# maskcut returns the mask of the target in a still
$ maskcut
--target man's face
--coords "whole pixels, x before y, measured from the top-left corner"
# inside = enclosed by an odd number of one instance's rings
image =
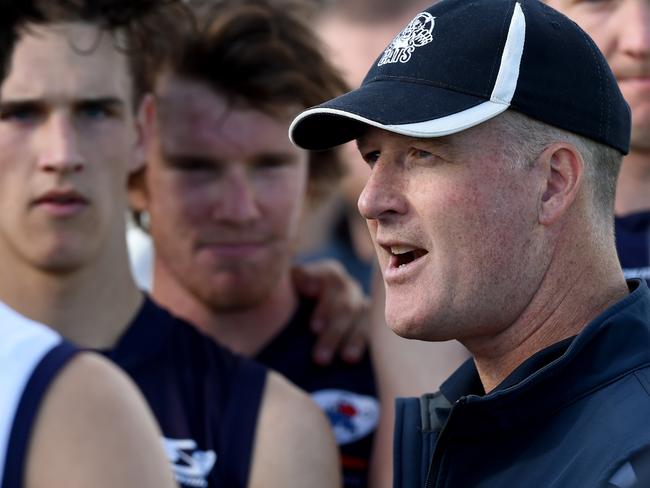
[[[148,146],[144,196],[156,252],[154,287],[163,286],[158,280],[174,280],[176,285],[215,310],[240,310],[253,306],[268,297],[282,275],[288,272],[305,195],[308,169],[307,153],[294,147],[287,138],[287,131],[292,114],[288,113],[277,119],[252,108],[230,105],[228,100],[201,82],[168,77],[158,85],[157,122]]]
[[[650,0],[546,0],[548,5],[562,12],[576,22],[592,37],[607,59],[617,79],[622,92],[632,111],[632,148],[650,149]]]
[[[115,48],[112,37],[89,24],[71,23],[32,27],[17,43],[8,75],[0,89],[0,207],[0,260],[17,259],[31,266],[51,272],[70,272],[90,262],[123,231],[127,172],[137,164],[136,151],[137,134],[131,102],[131,81],[125,56]]]
[[[499,138],[489,122],[460,134],[438,139],[414,139],[371,128],[358,141],[359,151],[372,168],[371,176],[359,200],[359,210],[367,220],[386,287],[386,317],[388,325],[401,336],[425,340],[474,339],[495,334],[509,325],[522,313],[538,285],[546,259],[540,251],[542,236],[539,230],[536,203],[542,188],[539,169],[518,167],[502,159]]]

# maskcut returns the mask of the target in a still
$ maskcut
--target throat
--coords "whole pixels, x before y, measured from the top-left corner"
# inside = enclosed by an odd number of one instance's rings
[[[246,357],[253,357],[260,351],[287,326],[298,304],[298,295],[294,288],[288,272],[274,288],[265,299],[253,305],[227,309],[213,306],[205,303],[186,289],[171,290],[167,287],[157,286],[158,281],[154,280],[153,297],[158,303],[232,351]]]

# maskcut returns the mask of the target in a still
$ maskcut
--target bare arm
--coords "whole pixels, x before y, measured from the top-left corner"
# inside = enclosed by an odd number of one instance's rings
[[[337,450],[331,429],[323,413],[309,397],[276,373],[269,373],[258,422],[249,488],[332,488],[341,486],[340,467]]]
[[[132,487],[171,488],[176,486],[164,453],[156,425],[140,394],[122,372],[102,358],[89,353],[83,353],[73,359],[62,371],[49,388],[37,417],[28,453],[26,477],[26,488],[97,488]]]
[[[373,456],[371,463],[370,484],[373,488],[390,488],[392,484],[392,447],[395,412],[394,407],[395,397],[419,396],[425,393],[437,391],[441,383],[470,356],[467,350],[456,341],[440,342],[426,342],[404,339],[393,333],[385,323],[384,314],[384,291],[382,279],[377,272],[373,284],[372,311],[372,330],[370,338],[370,346],[377,379],[382,413],[376,434]]]

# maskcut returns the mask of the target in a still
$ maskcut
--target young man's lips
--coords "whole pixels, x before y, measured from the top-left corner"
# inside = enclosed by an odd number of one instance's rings
[[[73,216],[84,210],[89,203],[87,199],[77,192],[71,191],[53,191],[45,194],[34,201],[34,206],[43,209],[49,214],[56,217],[66,217]]]

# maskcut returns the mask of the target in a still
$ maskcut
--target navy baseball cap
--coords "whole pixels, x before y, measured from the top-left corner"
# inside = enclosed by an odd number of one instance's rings
[[[571,20],[538,0],[442,0],[418,15],[402,30],[375,62],[359,88],[301,113],[290,126],[289,135],[294,144],[307,150],[324,150],[357,138],[368,125],[403,135],[420,138],[438,137],[460,132],[490,119],[510,108],[545,123],[586,137],[617,149],[626,155],[629,151],[631,122],[630,110],[605,59],[590,37]]]

